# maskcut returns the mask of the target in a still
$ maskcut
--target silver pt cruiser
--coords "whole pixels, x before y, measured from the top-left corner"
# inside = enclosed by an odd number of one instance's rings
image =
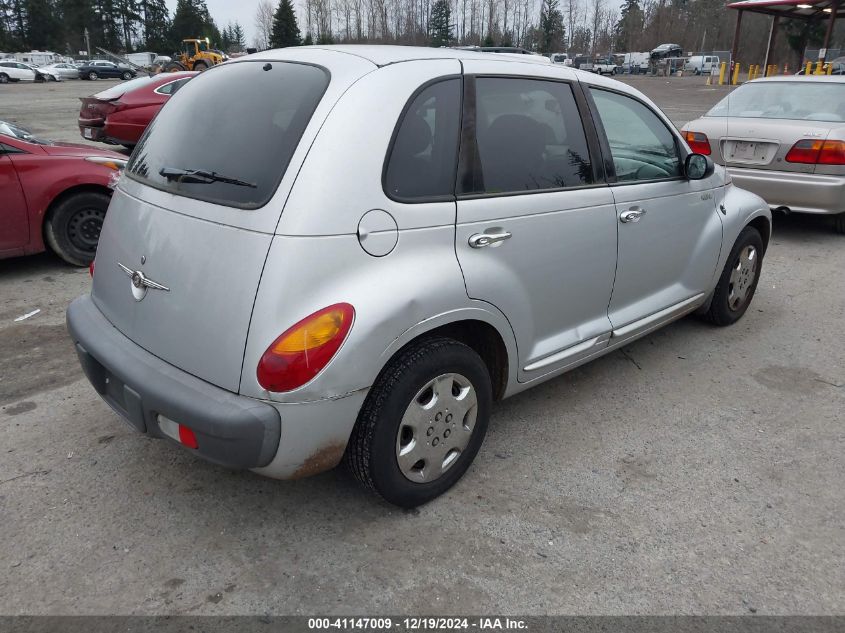
[[[111,202],[96,255],[92,292],[72,302],[66,317],[83,369],[99,395],[138,431],[175,442],[211,462],[279,478],[302,477],[332,468],[345,458],[360,482],[394,504],[414,507],[443,493],[465,473],[483,441],[493,403],[600,356],[693,311],[722,326],[742,317],[754,294],[770,233],[770,210],[759,197],[732,186],[725,170],[690,149],[666,117],[642,94],[613,80],[556,65],[469,51],[381,46],[332,46],[273,50],[213,68],[180,90],[162,110],[136,148]]]

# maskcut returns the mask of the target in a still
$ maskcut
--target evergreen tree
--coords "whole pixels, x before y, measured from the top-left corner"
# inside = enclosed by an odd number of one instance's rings
[[[243,28],[236,20],[232,26],[231,35],[232,45],[236,51],[241,52],[246,49],[246,37]]]
[[[615,27],[615,48],[619,51],[630,51],[635,50],[638,42],[638,36],[642,33],[644,24],[644,16],[638,0],[625,0],[621,10],[620,18]]]
[[[204,2],[195,0],[177,0],[177,4],[171,28],[171,38],[177,46],[184,39],[194,39],[201,37],[206,25],[205,20],[208,12]]]
[[[279,48],[300,45],[300,31],[298,26],[294,9],[291,0],[280,0],[279,4],[274,15],[270,40],[270,48]]]
[[[559,50],[565,34],[562,15],[558,7],[558,0],[543,0],[541,8],[539,27],[542,35],[541,47],[543,52],[547,54]]]
[[[164,0],[142,0],[140,4],[142,16],[142,31],[145,49],[160,53],[171,52],[174,47],[169,35],[171,26],[167,6]]]
[[[303,45],[308,46],[313,45],[313,38],[310,32],[306,34],[306,36],[303,41]]]
[[[448,46],[452,39],[451,8],[448,0],[436,0],[432,6],[429,30],[430,32],[430,46],[437,47]]]
[[[56,8],[51,0],[26,0],[23,7],[26,17],[26,24],[23,36],[25,46],[32,49],[46,50],[58,47],[60,43],[60,23],[56,13]]]

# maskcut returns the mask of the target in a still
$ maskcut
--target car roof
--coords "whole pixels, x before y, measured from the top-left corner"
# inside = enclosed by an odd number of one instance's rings
[[[314,50],[334,51],[356,56],[371,62],[377,66],[384,66],[407,61],[445,59],[490,59],[493,55],[496,59],[507,60],[514,60],[517,56],[519,61],[547,64],[549,59],[538,55],[510,55],[506,53],[497,53],[457,49],[385,45],[317,45],[296,48],[303,51]],[[256,58],[271,59],[278,55],[278,59],[284,59],[288,49],[273,49],[256,54]]]
[[[812,82],[835,83],[845,83],[845,76],[839,75],[787,75],[785,76],[775,76],[757,79],[747,83],[774,82]]]

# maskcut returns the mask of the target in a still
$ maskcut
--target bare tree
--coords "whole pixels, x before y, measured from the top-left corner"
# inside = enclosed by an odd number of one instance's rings
[[[269,48],[270,38],[272,30],[274,11],[273,6],[269,0],[260,0],[257,7],[255,17],[256,36],[255,43],[257,49],[262,50]]]

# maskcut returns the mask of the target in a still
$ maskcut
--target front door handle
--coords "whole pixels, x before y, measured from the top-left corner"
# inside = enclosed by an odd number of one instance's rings
[[[646,210],[636,206],[633,206],[619,215],[620,221],[624,223],[637,222],[646,214]]]
[[[472,235],[468,240],[469,246],[476,249],[498,244],[512,237],[510,232],[501,230],[503,231],[481,233]]]

